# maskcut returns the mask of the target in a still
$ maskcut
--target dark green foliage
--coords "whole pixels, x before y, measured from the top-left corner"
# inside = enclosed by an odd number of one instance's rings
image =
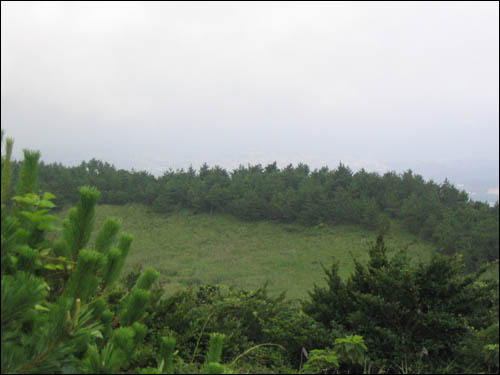
[[[162,336],[174,336],[180,348],[180,354],[187,361],[194,359],[202,363],[205,359],[202,354],[207,351],[209,334],[216,331],[227,335],[227,339],[225,345],[230,353],[239,353],[248,347],[250,341],[257,341],[256,335],[260,334],[259,323],[253,313],[257,308],[256,304],[262,305],[266,302],[257,296],[251,296],[243,292],[232,292],[226,289],[221,289],[209,286],[200,288],[198,292],[192,291],[179,292],[170,298],[159,300],[156,306],[150,311],[145,321],[155,338],[153,340],[158,342]],[[262,306],[259,310],[263,313],[273,307],[270,305],[266,307]],[[246,326],[241,328],[242,322],[245,322]]]
[[[372,269],[379,269],[383,267],[387,267],[389,263],[387,256],[387,249],[383,240],[383,236],[379,235],[377,238],[376,243],[370,247],[369,252],[369,257],[370,255],[368,266]],[[356,269],[360,269],[358,264]]]
[[[18,272],[17,274],[5,276],[2,280],[1,291],[1,324],[2,344],[4,341],[4,332],[6,335],[9,331],[13,331],[17,328],[16,325],[21,325],[25,318],[24,313],[43,301],[47,295],[46,285],[42,279],[36,277],[30,273]]]
[[[21,269],[28,272],[35,273],[42,265],[41,259],[39,251],[32,248],[27,245],[20,245],[17,249],[16,259],[16,263],[15,265],[17,269]]]
[[[345,333],[357,333],[363,336],[373,358],[377,358],[379,366],[395,369],[402,361],[415,362],[419,360],[419,353],[426,352],[425,366],[435,371],[453,360],[459,351],[459,343],[467,337],[472,329],[482,329],[498,319],[492,304],[492,294],[499,287],[492,284],[479,281],[479,274],[462,276],[462,263],[454,257],[435,256],[429,264],[411,265],[403,250],[388,260],[383,240],[380,235],[376,243],[371,245],[369,262],[365,267],[356,261],[356,270],[345,283],[338,276],[338,267],[335,263],[330,270],[326,270],[328,284],[326,288],[315,287],[310,294],[311,300],[303,303],[304,311],[313,318],[341,335]]]
[[[255,370],[265,368],[299,368],[302,347],[310,349],[333,342],[334,336],[320,324],[301,312],[296,303],[291,301],[284,301],[283,297],[269,297],[265,287],[256,291],[235,290],[227,287],[205,285],[194,290],[180,291],[170,297],[161,299],[148,310],[148,315],[144,321],[151,333],[149,341],[154,343],[157,352],[163,336],[175,337],[179,350],[179,356],[186,362],[194,361],[200,364],[219,358],[219,353],[207,359],[202,353],[212,353],[212,348],[216,349],[219,345],[211,346],[210,341],[222,340],[219,335],[215,340],[210,334],[216,331],[224,335],[224,349],[221,353],[221,363],[227,363],[256,345],[271,343],[282,347],[262,347],[242,357],[238,362],[238,368],[254,368]]]
[[[485,348],[488,345],[499,345],[499,325],[497,321],[496,323],[484,329],[471,332],[469,336],[464,340],[460,348],[460,354],[457,358],[457,362],[454,368],[456,372],[467,370],[463,372],[474,373],[495,373],[495,366],[488,360]],[[498,361],[496,367],[496,373],[498,373]]]
[[[65,371],[76,371],[74,364],[74,354],[80,352],[86,342],[90,341],[99,326],[92,322],[91,312],[86,308],[81,308],[78,321],[66,322],[67,303],[60,303],[47,306],[47,312],[35,310],[32,314],[23,313],[23,324],[20,329],[8,333],[2,344],[2,373],[58,373],[65,369]]]
[[[335,337],[332,331],[327,329],[321,324],[302,312],[297,303],[293,302],[287,302],[277,306],[275,315],[259,320],[263,327],[264,338],[260,341],[278,344],[287,350],[285,352],[280,349],[279,354],[284,364],[290,367],[299,368],[301,360],[302,348],[309,350],[320,347],[324,347],[333,342]]]
[[[139,371],[136,370],[137,373],[144,374],[174,374],[174,364],[175,348],[176,342],[174,338],[170,337],[163,337],[161,341],[160,352],[156,357],[156,361],[157,367],[152,367],[150,366],[143,368]],[[137,353],[135,357],[138,363],[143,364],[146,362],[148,357],[155,357],[153,346],[148,345],[141,348]],[[146,358],[140,358],[141,355]]]

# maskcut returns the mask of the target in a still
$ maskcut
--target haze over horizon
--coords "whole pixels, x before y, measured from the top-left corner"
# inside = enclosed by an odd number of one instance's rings
[[[273,2],[269,3],[99,2],[1,2],[1,120],[7,136],[15,138],[15,158],[20,158],[23,148],[40,149],[43,161],[72,165],[95,157],[124,169],[148,170],[157,175],[164,169],[217,164],[230,169],[240,165],[275,162],[282,166],[304,162],[315,168],[327,165],[334,169],[340,160],[354,169],[363,168],[377,172],[412,169],[427,178],[441,179],[445,176],[483,200],[498,200],[499,118],[499,2],[375,2],[371,3]]]

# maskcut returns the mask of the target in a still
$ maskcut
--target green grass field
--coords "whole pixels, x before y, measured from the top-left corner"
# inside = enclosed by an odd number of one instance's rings
[[[167,282],[167,295],[180,288],[203,283],[224,284],[253,290],[267,282],[271,293],[278,293],[286,290],[288,298],[304,297],[314,284],[323,284],[324,274],[320,262],[328,267],[335,257],[341,264],[341,276],[346,277],[353,270],[353,258],[364,261],[368,258],[368,242],[376,240],[377,232],[356,226],[320,227],[307,228],[296,225],[267,222],[245,222],[228,215],[194,214],[186,210],[170,215],[157,214],[147,207],[134,204],[123,206],[100,205],[97,209],[95,233],[99,229],[106,218],[112,216],[122,220],[122,230],[133,235],[134,239],[123,275],[127,273],[138,263],[146,267],[152,267],[161,272]],[[434,250],[433,245],[410,234],[394,223],[385,238],[386,244],[391,251],[405,247],[413,259],[428,260]]]

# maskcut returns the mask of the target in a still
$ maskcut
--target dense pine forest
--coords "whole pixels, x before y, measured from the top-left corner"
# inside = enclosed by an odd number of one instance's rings
[[[326,168],[312,171],[304,164],[279,169],[276,164],[241,167],[231,172],[218,167],[170,171],[158,178],[144,172],[118,170],[108,163],[92,160],[73,167],[40,162],[40,152],[24,150],[24,161],[12,161],[13,140],[7,137],[2,155],[1,215],[2,329],[2,373],[387,373],[499,373],[499,280],[481,278],[487,267],[499,258],[499,206],[474,201],[447,181],[439,185],[409,171],[402,174],[391,172],[381,175],[362,170],[356,173],[342,164],[333,170]],[[303,300],[294,300],[270,294],[265,284],[254,290],[238,289],[223,285],[202,285],[181,289],[167,296],[161,274],[153,268],[122,273],[128,254],[139,251],[131,235],[121,231],[121,222],[112,217],[96,228],[95,217],[97,203],[119,205],[139,202],[164,215],[184,209],[212,215],[229,214],[246,221],[271,221],[319,227],[352,224],[375,229],[378,233],[366,248],[368,262],[355,261],[354,271],[346,278],[339,277],[340,262],[322,265],[325,282],[316,285]],[[436,244],[438,251],[427,261],[411,261],[403,248],[390,255],[384,237],[395,220],[410,232]],[[67,217],[59,224],[56,210],[70,207]]]

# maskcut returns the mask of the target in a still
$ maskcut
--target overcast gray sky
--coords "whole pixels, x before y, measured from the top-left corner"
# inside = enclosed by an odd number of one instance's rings
[[[340,160],[374,169],[407,163],[474,159],[499,160],[499,2],[415,2],[256,3],[114,2],[1,2],[1,125],[16,142],[17,156],[23,147],[41,149],[43,160],[74,163],[96,157],[124,168],[186,167],[186,163],[216,162],[230,166],[237,162],[306,161],[316,166]]]

